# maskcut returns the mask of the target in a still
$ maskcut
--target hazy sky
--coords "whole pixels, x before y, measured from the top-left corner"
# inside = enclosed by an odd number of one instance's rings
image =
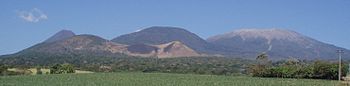
[[[0,3],[0,55],[14,53],[43,41],[62,29],[66,29],[71,30],[78,34],[92,34],[100,36],[107,39],[111,39],[120,35],[129,33],[144,28],[152,26],[168,26],[181,27],[197,34],[204,39],[210,36],[227,32],[237,29],[248,28],[264,29],[273,28],[290,29],[323,42],[350,49],[350,39],[348,34],[350,33],[350,0],[259,0],[123,0],[125,1],[117,0],[1,0]]]

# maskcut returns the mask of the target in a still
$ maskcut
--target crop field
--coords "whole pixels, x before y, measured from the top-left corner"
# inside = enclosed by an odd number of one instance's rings
[[[40,75],[35,75],[13,76],[0,76],[0,86],[337,86],[338,82],[330,80],[323,80],[301,79],[293,79],[271,78],[260,78],[245,76],[227,76],[205,75],[183,74],[177,74],[155,73],[87,73],[83,74],[62,74]]]

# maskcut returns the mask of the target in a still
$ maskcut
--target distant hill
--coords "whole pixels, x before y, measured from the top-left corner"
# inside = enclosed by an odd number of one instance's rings
[[[186,45],[190,48],[201,53],[207,52],[208,48],[210,46],[206,41],[195,34],[188,31],[182,28],[172,27],[165,27],[159,26],[156,26],[152,27],[146,28],[137,32],[132,33],[128,34],[122,35],[113,39],[112,40],[112,41],[117,43],[129,45],[140,44],[145,44],[156,45],[163,44],[175,41],[178,41],[185,44]]]
[[[111,42],[110,41],[97,36],[84,34],[85,35],[78,35],[71,37],[70,38],[54,42],[50,42],[50,43],[45,42],[41,43],[29,48],[22,51],[22,52],[29,51],[47,53],[58,54],[62,54],[73,53],[73,54],[78,52],[95,53],[103,52],[108,53],[116,53],[115,51],[121,50],[122,49],[118,47],[124,46],[122,45]]]
[[[129,56],[118,52],[116,51],[120,51],[117,49],[123,49],[118,47],[122,47],[124,45],[119,45],[115,43],[109,41],[97,36],[91,35],[76,35],[74,36],[66,39],[54,41],[55,42],[44,42],[40,43],[14,54],[8,55],[3,56],[2,62],[9,64],[25,64],[29,65],[42,64],[65,63],[63,62],[76,63],[82,64],[85,62],[91,62],[96,61],[101,59],[98,58],[104,58],[109,57],[107,58],[122,57],[129,57]]]
[[[231,32],[219,35],[214,36],[207,39],[207,41],[213,44],[226,47],[226,50],[221,50],[222,54],[236,56],[251,58],[254,57],[263,52],[266,52],[271,58],[278,59],[291,57],[303,59],[337,59],[336,50],[341,49],[346,50],[346,52],[350,52],[350,51],[343,48],[337,47],[336,46],[324,43],[303,35],[293,31],[280,29],[241,29],[243,30],[238,30]],[[349,54],[345,54],[346,56],[350,56]]]

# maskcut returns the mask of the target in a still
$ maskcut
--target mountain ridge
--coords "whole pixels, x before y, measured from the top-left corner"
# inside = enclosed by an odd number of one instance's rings
[[[86,34],[75,35],[72,31],[66,30],[60,31],[46,40],[56,39],[53,41],[45,41],[23,50],[17,53],[13,54],[14,55],[25,52],[38,52],[45,53],[82,55],[85,54],[94,54],[101,56],[118,56],[125,55],[143,57],[157,57],[161,58],[178,57],[216,56],[239,58],[253,59],[258,55],[265,52],[273,59],[280,59],[292,57],[303,59],[333,59],[336,57],[335,50],[342,49],[349,53],[349,50],[329,44],[321,42],[291,30],[277,29],[242,29],[210,37],[205,40],[193,33],[182,28],[159,26],[154,26],[152,27],[146,28],[139,31],[119,36],[111,40],[108,40],[98,36]],[[345,53],[344,56],[346,57],[350,56],[349,54]],[[68,36],[62,35],[66,33],[68,33]]]
[[[43,42],[23,50],[17,53],[18,54],[19,54],[27,52],[35,52],[51,54],[67,54],[82,55],[78,53],[83,53],[95,54],[100,56],[104,56],[103,53],[107,56],[112,56],[116,54],[123,54],[132,56],[147,57],[156,57],[163,58],[178,57],[182,57],[201,56],[197,52],[188,47],[182,43],[178,41],[174,41],[167,43],[157,45],[143,44],[128,45],[116,43],[98,36],[87,34],[79,34],[81,35],[76,35],[69,38],[58,40],[51,42]]]

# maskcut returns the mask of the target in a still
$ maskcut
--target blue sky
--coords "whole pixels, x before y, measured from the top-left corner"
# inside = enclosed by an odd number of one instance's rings
[[[350,49],[350,39],[348,34],[350,33],[350,0],[122,0],[33,0],[1,0],[0,3],[0,55],[14,53],[43,41],[57,32],[63,29],[71,30],[78,34],[91,34],[100,36],[107,39],[111,39],[120,35],[133,32],[140,29],[152,26],[168,26],[181,27],[197,34],[204,39],[211,36],[239,29],[250,28],[264,29],[273,28],[290,29],[323,42]]]

